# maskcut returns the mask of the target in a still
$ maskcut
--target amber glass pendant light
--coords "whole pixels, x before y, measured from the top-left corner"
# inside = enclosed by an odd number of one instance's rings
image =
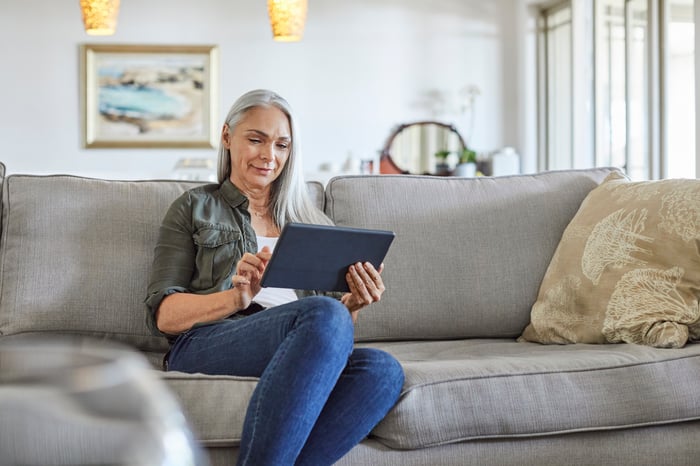
[[[111,35],[115,33],[118,13],[119,12],[120,0],[80,0],[80,4],[82,13],[83,21],[86,33],[90,35]]]
[[[274,40],[288,42],[298,41],[302,38],[304,29],[307,11],[307,0],[268,0],[268,11],[273,34]]]

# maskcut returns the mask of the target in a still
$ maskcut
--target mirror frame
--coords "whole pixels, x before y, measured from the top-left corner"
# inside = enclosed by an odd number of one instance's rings
[[[391,145],[399,134],[406,129],[412,126],[434,125],[442,127],[456,134],[462,149],[466,147],[465,141],[453,123],[452,124],[430,120],[422,120],[398,125],[392,132],[386,142],[380,154],[379,174],[413,174],[397,166],[391,155]]]

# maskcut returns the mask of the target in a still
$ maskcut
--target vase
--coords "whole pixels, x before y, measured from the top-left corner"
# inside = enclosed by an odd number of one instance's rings
[[[476,177],[476,163],[459,163],[455,168],[453,175],[460,177]]]
[[[435,166],[435,174],[444,176],[449,174],[450,170],[450,169],[449,165],[445,162],[437,162]]]

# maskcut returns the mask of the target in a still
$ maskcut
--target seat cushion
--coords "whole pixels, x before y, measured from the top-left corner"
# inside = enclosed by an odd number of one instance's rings
[[[473,439],[527,437],[584,431],[610,430],[636,426],[660,425],[700,418],[700,398],[696,395],[700,382],[700,344],[690,344],[682,349],[667,350],[629,344],[548,346],[531,343],[519,343],[512,340],[464,340],[460,341],[377,343],[371,344],[395,355],[404,367],[406,378],[403,392],[396,406],[374,430],[373,434],[385,445],[399,449],[414,449]]]
[[[214,376],[199,374],[190,374],[172,371],[174,372],[158,372],[179,401],[185,415],[195,435],[205,447],[239,446],[243,423],[249,401],[259,379],[250,377]]]
[[[682,349],[665,350],[635,345],[589,345],[547,346],[510,340],[479,339],[475,340],[393,342],[361,344],[389,351],[402,363],[406,378],[402,393],[396,405],[373,431],[372,436],[386,446],[397,449],[415,449],[477,439],[536,437],[583,431],[596,431],[665,424],[700,419],[700,399],[696,394],[700,381],[700,344],[691,344]],[[169,372],[161,374],[179,401],[196,435],[207,447],[239,446],[244,415],[258,379]]]

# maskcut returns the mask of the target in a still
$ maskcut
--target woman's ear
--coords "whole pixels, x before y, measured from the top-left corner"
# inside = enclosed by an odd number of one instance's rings
[[[230,150],[230,141],[231,137],[229,125],[225,123],[222,129],[221,138],[223,145],[225,148]]]

